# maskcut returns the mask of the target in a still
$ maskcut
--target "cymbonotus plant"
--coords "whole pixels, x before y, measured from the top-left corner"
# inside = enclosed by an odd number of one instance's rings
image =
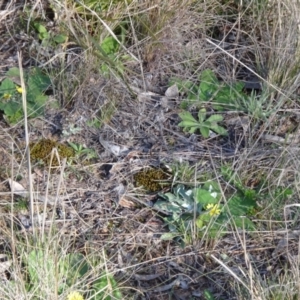
[[[169,232],[162,235],[162,239],[171,239],[175,238],[177,241],[186,243],[187,239],[182,238],[188,236],[188,232],[196,225],[199,237],[205,235],[212,238],[217,236],[217,234],[223,234],[232,221],[239,228],[252,230],[256,227],[249,218],[251,212],[256,206],[256,199],[253,197],[246,198],[241,195],[233,196],[224,201],[218,183],[214,181],[208,181],[202,186],[194,188],[188,188],[180,184],[174,187],[171,192],[160,194],[158,200],[153,207],[163,213],[162,218],[168,226]]]
[[[22,95],[23,92],[21,87],[15,83],[20,77],[20,72],[18,68],[10,68],[6,74],[6,78],[1,82],[0,87],[0,110],[4,112],[4,116],[6,121],[11,124],[14,124],[18,122],[23,118],[24,114],[23,112]],[[27,113],[29,117],[33,118],[43,114],[45,104],[48,98],[44,93],[46,89],[50,86],[51,82],[49,77],[45,74],[38,68],[32,68],[34,69],[25,72],[24,77],[26,87]]]

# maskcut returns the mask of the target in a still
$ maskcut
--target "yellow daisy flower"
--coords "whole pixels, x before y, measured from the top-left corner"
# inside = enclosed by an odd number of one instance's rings
[[[18,93],[22,94],[23,90],[22,91],[22,87],[18,86],[16,86],[16,89]]]
[[[67,300],[84,300],[83,296],[78,292],[72,292],[67,296]]]
[[[210,216],[217,216],[219,215],[221,211],[218,204],[209,204],[206,206],[206,210],[210,210],[209,212]]]

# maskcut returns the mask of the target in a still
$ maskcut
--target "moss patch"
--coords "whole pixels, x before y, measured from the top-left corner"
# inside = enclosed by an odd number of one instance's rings
[[[134,179],[136,187],[137,186],[143,186],[147,191],[154,192],[161,190],[162,190],[162,186],[161,183],[169,178],[169,176],[166,172],[161,169],[147,169],[139,172],[134,175]]]
[[[43,139],[35,143],[31,143],[30,146],[30,151],[31,159],[34,161],[42,161],[47,165],[49,165],[51,160],[51,153],[53,148],[56,148],[61,159],[64,158],[70,159],[68,158],[74,157],[75,153],[73,149],[72,148],[65,145],[49,139]],[[59,164],[58,160],[57,160],[56,156],[54,156],[51,165],[54,166],[58,166]]]

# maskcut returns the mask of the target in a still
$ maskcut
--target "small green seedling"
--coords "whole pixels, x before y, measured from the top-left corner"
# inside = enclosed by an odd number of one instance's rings
[[[259,211],[255,204],[258,200],[262,207],[272,205],[276,206],[276,203],[281,204],[286,201],[287,198],[291,196],[293,192],[290,188],[277,186],[273,189],[269,189],[266,191],[260,188],[264,185],[262,178],[256,188],[250,188],[244,185],[240,178],[239,178],[231,167],[224,164],[221,168],[221,173],[224,179],[230,183],[236,190],[236,192],[232,199],[229,203],[234,211],[235,214],[240,214],[244,211],[238,211],[238,207],[244,207],[243,210],[250,215]],[[275,208],[275,218],[282,218],[280,213],[277,214],[278,210]]]
[[[206,109],[204,109],[204,108],[199,110],[198,115],[198,121],[194,118],[190,112],[183,112],[179,114],[179,115],[182,120],[178,125],[178,126],[183,127],[184,131],[188,131],[189,133],[193,133],[197,130],[199,129],[201,134],[204,138],[208,138],[210,135],[210,131],[213,131],[221,135],[227,135],[227,131],[221,126],[217,123],[223,121],[223,117],[220,115],[215,114],[210,116],[206,119]]]
[[[41,40],[42,44],[42,46],[48,46],[50,45],[55,46],[59,44],[62,44],[67,41],[68,37],[67,35],[61,34],[54,34],[48,31],[44,25],[40,22],[38,21],[34,21],[33,24],[34,29],[35,29],[38,34],[38,38]]]
[[[236,109],[240,98],[246,98],[247,96],[243,91],[244,85],[241,81],[230,85],[219,81],[215,75],[210,69],[205,69],[200,75],[198,79],[200,83],[197,85],[190,81],[182,81],[176,78],[171,80],[170,85],[176,83],[180,91],[187,94],[187,100],[182,102],[182,108],[186,108],[190,105],[202,105],[207,103],[211,103],[213,108],[214,109],[219,111]]]
[[[75,155],[77,159],[82,157],[85,156],[85,160],[89,160],[94,158],[98,158],[98,156],[95,150],[93,149],[84,147],[82,144],[72,143],[74,142],[68,142],[71,147],[72,147],[75,152]]]
[[[20,78],[20,72],[18,68],[10,68],[6,74],[6,78],[1,82],[0,87],[0,110],[4,112],[4,115],[7,122],[11,124],[15,124],[23,118],[24,114],[23,112],[22,95],[23,92],[20,86],[16,85],[14,82],[15,80]],[[25,72],[24,77],[26,89],[27,111],[27,115],[30,117],[36,117],[44,113],[44,106],[48,98],[43,92],[49,87],[51,83],[50,78],[37,68],[32,69],[32,70]]]
[[[124,67],[123,63],[124,61],[129,59],[128,55],[119,56],[120,46],[120,45],[116,39],[112,36],[107,36],[109,37],[104,38],[100,46],[102,54],[106,56],[107,57],[109,62],[111,62],[112,66],[121,74],[125,73],[124,72]],[[101,66],[101,70],[105,75],[109,74],[109,70],[110,64],[104,63]],[[126,34],[126,30],[122,28],[120,38],[122,44],[124,43]]]

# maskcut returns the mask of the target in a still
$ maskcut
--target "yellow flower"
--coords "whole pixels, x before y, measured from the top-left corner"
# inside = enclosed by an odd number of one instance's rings
[[[22,94],[23,90],[22,91],[22,87],[16,86],[16,89],[18,93]]]
[[[9,100],[12,96],[13,95],[5,93],[3,96],[3,97],[5,100]]]
[[[220,214],[221,210],[219,209],[219,205],[217,204],[209,204],[206,206],[206,210],[210,210],[209,212],[210,216],[216,216]]]
[[[67,300],[84,300],[83,296],[78,292],[72,292],[67,296]]]

